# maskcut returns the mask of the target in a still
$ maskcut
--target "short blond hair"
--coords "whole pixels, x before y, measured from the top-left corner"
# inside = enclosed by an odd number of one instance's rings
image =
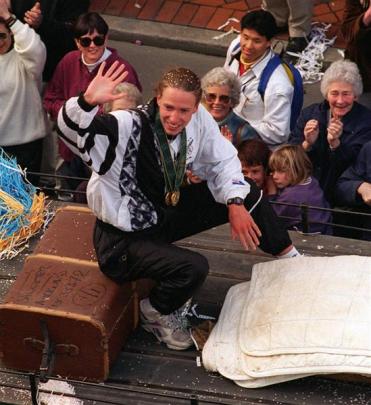
[[[120,83],[115,87],[114,92],[114,94],[124,93],[123,94],[131,104],[129,108],[134,108],[139,105],[142,104],[142,95],[141,93],[136,86],[132,84],[127,82],[122,82],[124,83]],[[108,102],[104,104],[103,105],[103,110],[106,114],[107,113],[112,111],[112,102]]]
[[[290,178],[291,185],[296,185],[301,183],[307,179],[311,175],[312,171],[312,164],[309,158],[306,153],[300,145],[282,145],[277,149],[273,152],[269,159],[269,167],[271,171],[280,171],[287,172]]]

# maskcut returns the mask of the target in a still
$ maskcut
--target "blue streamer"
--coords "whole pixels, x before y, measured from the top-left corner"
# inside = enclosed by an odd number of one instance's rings
[[[30,213],[36,188],[32,184],[28,182],[23,171],[17,164],[16,159],[9,157],[0,147],[0,189],[8,194],[17,201],[25,208],[21,215],[15,216],[9,215],[9,208],[4,201],[0,198],[0,239],[3,240],[13,235],[25,226],[29,225],[29,221],[27,217]]]

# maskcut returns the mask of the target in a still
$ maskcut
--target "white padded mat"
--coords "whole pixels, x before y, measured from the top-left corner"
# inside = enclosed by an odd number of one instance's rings
[[[244,364],[244,355],[238,345],[238,325],[241,312],[250,287],[250,282],[245,282],[230,288],[225,300],[218,322],[213,329],[203,349],[202,358],[204,367],[209,371],[218,372],[225,377],[234,381],[239,385],[246,388],[255,388],[296,379],[302,377],[308,376],[309,374],[286,376],[288,375],[260,378],[256,379],[247,375],[241,366]]]
[[[217,371],[224,376],[235,381],[238,385],[249,388],[261,387],[314,374],[339,373],[358,373],[371,376],[371,258],[355,256],[341,256],[332,258],[306,257],[275,261],[254,265],[251,283],[243,283],[232,287],[228,293],[219,318],[204,348],[203,361],[205,368],[211,371]]]
[[[247,354],[257,356],[265,356],[274,354],[323,352],[336,354],[371,355],[371,258],[356,256],[339,256],[335,257],[301,257],[258,264],[254,266],[249,294],[239,328],[241,349]]]

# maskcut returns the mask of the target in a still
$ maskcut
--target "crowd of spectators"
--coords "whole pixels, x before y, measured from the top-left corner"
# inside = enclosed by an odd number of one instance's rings
[[[271,46],[271,39],[280,31],[276,24],[283,24],[277,13],[260,10],[248,13],[241,19],[241,33],[229,46],[224,67],[229,73],[233,72],[241,85],[240,101],[233,110],[237,116],[246,120],[256,131],[257,138],[265,143],[273,153],[268,167],[261,159],[249,156],[249,142],[234,135],[229,137],[239,150],[242,166],[246,175],[260,179],[258,184],[268,195],[273,194],[272,200],[299,205],[303,204],[325,208],[361,209],[371,214],[369,198],[369,176],[366,165],[367,160],[364,150],[360,154],[361,147],[371,140],[371,111],[360,100],[369,105],[369,93],[370,63],[367,41],[370,37],[371,7],[368,1],[346,1],[344,34],[349,40],[347,55],[352,61],[347,59],[334,62],[326,71],[321,82],[321,90],[324,100],[304,108],[293,126],[289,124],[293,114],[294,86],[283,57],[282,64],[274,70],[269,80],[263,98],[259,88],[264,72],[274,55]],[[292,165],[283,165],[281,155],[281,172],[285,172],[286,180],[285,187],[277,187],[276,193],[272,192],[270,176],[277,178],[277,153],[287,155],[289,150],[294,161],[304,167],[310,162],[310,169],[301,171],[305,176],[298,176]],[[324,233],[333,232],[328,224],[333,220],[326,210],[308,210],[310,229]],[[285,222],[290,229],[300,229],[301,214],[299,207],[275,206],[275,210],[282,215],[290,214],[291,220]],[[203,86],[205,105],[219,123],[214,111],[220,111],[226,106],[221,97],[229,94],[226,85],[217,99],[215,94],[212,109],[206,98],[211,91]],[[350,215],[335,214],[334,222],[344,225],[358,225]],[[283,2],[264,2],[265,9],[286,7]],[[344,236],[354,236],[359,234],[335,228],[333,233]],[[360,221],[360,227],[370,228],[368,216]],[[362,238],[370,238],[370,231],[361,233]],[[246,166],[248,160],[255,170],[248,170]],[[302,30],[300,35],[304,38],[309,35]],[[208,80],[212,71],[205,75],[204,81]],[[362,99],[363,87],[366,91],[366,97]],[[290,145],[299,145],[294,150]],[[341,196],[344,192],[348,193],[347,197]],[[259,155],[258,149],[253,151]],[[293,44],[289,41],[288,48]],[[226,128],[221,132],[225,134]]]

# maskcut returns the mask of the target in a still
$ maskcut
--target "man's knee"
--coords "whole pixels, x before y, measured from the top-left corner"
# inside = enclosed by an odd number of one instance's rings
[[[206,258],[200,254],[195,252],[191,252],[191,254],[187,259],[188,264],[187,279],[189,287],[193,289],[199,287],[203,283],[207,276],[209,271],[209,264]]]

